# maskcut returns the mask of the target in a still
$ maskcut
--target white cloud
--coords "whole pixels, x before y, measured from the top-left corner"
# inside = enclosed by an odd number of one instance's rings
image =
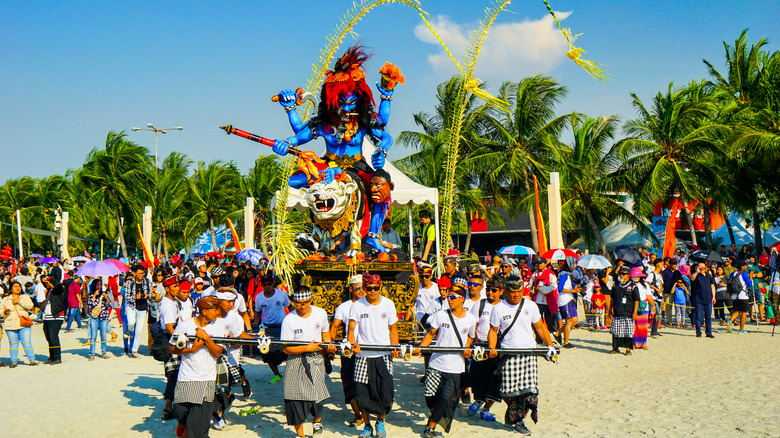
[[[476,76],[483,80],[500,81],[509,80],[516,81],[526,76],[550,72],[564,60],[567,47],[566,41],[549,14],[538,20],[525,20],[521,22],[494,24],[483,45],[476,65]],[[435,30],[459,62],[466,51],[471,33],[477,24],[464,24],[452,22],[448,17],[439,15],[430,21]],[[429,63],[437,75],[449,76],[457,72],[457,68],[442,47],[439,53],[427,56]],[[413,30],[418,40],[441,47],[439,43],[423,22]],[[570,16],[572,12],[560,12],[556,14],[561,21]]]

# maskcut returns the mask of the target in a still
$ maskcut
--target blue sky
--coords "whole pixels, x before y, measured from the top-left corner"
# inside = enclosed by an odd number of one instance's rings
[[[322,48],[345,12],[352,6],[352,1],[290,1],[280,2],[78,2],[3,1],[0,7],[0,181],[24,175],[42,177],[80,167],[90,149],[104,145],[107,132],[127,130],[129,138],[154,152],[154,135],[149,132],[131,132],[129,128],[153,123],[160,128],[181,126],[185,129],[159,136],[160,159],[175,149],[196,161],[235,160],[245,172],[260,153],[270,153],[270,149],[226,134],[217,127],[227,123],[263,136],[281,138],[291,134],[283,109],[269,98],[282,89],[304,87]],[[778,1],[731,2],[723,1],[695,2],[681,1],[627,2],[551,0],[552,5],[575,34],[582,33],[577,45],[589,51],[584,57],[603,63],[611,81],[597,82],[564,57],[565,47],[541,1],[516,1],[498,19],[477,65],[477,76],[495,91],[502,82],[540,73],[550,74],[570,90],[557,112],[579,111],[590,115],[617,114],[624,120],[634,117],[629,92],[646,101],[672,81],[680,85],[706,76],[703,58],[722,68],[724,61],[723,40],[731,43],[747,27],[751,42],[768,36],[770,50],[778,50]],[[396,90],[389,130],[392,135],[415,128],[411,116],[418,111],[430,112],[435,104],[435,85],[448,79],[455,71],[423,27],[417,13],[401,4],[377,7],[355,28],[356,36],[374,53],[366,72],[372,84],[381,65],[388,60],[400,67],[408,82]],[[422,1],[422,5],[448,45],[458,52],[484,12],[487,2],[471,1]],[[412,151],[396,144],[389,157],[398,159]],[[323,144],[311,143],[311,150],[323,151]],[[345,45],[357,40],[348,36]]]

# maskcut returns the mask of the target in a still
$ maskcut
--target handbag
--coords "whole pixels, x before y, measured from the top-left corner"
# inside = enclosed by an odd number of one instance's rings
[[[32,319],[27,316],[23,316],[19,314],[18,309],[15,309],[20,322],[20,326],[23,327],[30,327],[34,324],[33,323]]]

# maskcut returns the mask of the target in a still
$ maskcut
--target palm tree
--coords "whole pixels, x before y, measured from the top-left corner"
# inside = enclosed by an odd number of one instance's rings
[[[93,195],[89,201],[101,203],[107,207],[116,218],[119,238],[122,251],[124,257],[128,256],[121,220],[122,213],[126,212],[130,216],[136,216],[139,209],[139,204],[144,192],[148,192],[148,186],[154,181],[151,175],[152,167],[152,162],[147,149],[126,139],[124,132],[117,133],[110,131],[107,136],[104,149],[94,149],[89,153],[83,166],[77,173],[76,177]]]
[[[592,250],[596,241],[605,254],[609,254],[600,231],[615,219],[629,223],[638,229],[642,235],[654,238],[652,232],[640,218],[615,201],[609,194],[621,191],[626,186],[623,176],[615,172],[621,165],[619,147],[612,145],[618,120],[616,116],[593,118],[574,113],[568,116],[568,124],[572,127],[572,145],[562,144],[553,134],[547,135],[547,142],[554,154],[552,169],[560,174],[562,206],[562,221],[564,226],[571,229],[578,229],[584,240]]]
[[[185,236],[190,236],[205,229],[210,229],[213,249],[217,250],[215,224],[230,215],[238,213],[241,209],[242,199],[241,176],[234,163],[226,163],[216,160],[207,165],[203,162],[198,162],[196,171],[188,180],[191,195],[189,202],[189,206],[192,216],[187,222],[185,228]]]
[[[404,131],[398,137],[397,142],[419,150],[403,158],[395,163],[415,181],[429,187],[437,187],[440,191],[440,198],[444,197],[443,191],[446,185],[447,144],[455,122],[454,118],[462,103],[460,99],[467,99],[461,127],[461,143],[458,149],[461,157],[455,169],[455,187],[453,211],[460,210],[467,219],[472,214],[486,214],[492,222],[500,221],[501,217],[483,204],[483,194],[479,187],[479,173],[474,165],[467,163],[467,157],[480,147],[483,140],[480,135],[485,131],[485,115],[493,110],[489,104],[482,104],[474,94],[462,94],[463,79],[457,76],[437,86],[437,97],[438,101],[433,114],[419,113],[414,116],[415,123],[421,128],[422,132]],[[470,221],[466,220],[468,232],[466,251],[470,244],[471,228]],[[444,249],[449,240],[449,236],[442,236],[440,247]],[[495,206],[501,206],[501,199],[496,199]]]
[[[505,82],[501,87],[497,97],[506,101],[509,105],[504,111],[498,109],[485,115],[487,126],[485,136],[488,141],[483,143],[481,148],[475,150],[470,162],[476,169],[483,169],[483,189],[494,198],[505,197],[507,192],[510,199],[525,196],[533,189],[533,175],[542,182],[548,180],[548,165],[552,157],[550,149],[544,144],[548,135],[558,136],[566,125],[568,118],[564,116],[556,117],[553,108],[567,95],[567,89],[549,76],[539,75],[522,79],[517,83]],[[530,220],[533,245],[538,249],[535,217],[532,207],[526,210]],[[516,203],[509,203],[512,207],[511,214],[518,214],[520,206]]]
[[[636,201],[636,211],[640,216],[649,217],[656,202],[664,201],[677,194],[686,212],[690,201],[703,198],[702,182],[716,175],[715,159],[722,154],[714,140],[713,134],[721,127],[709,120],[715,109],[714,104],[698,86],[674,90],[671,82],[665,94],[659,93],[653,98],[651,110],[632,92],[633,104],[639,114],[639,118],[626,122],[622,128],[629,137],[621,141],[621,153],[624,158],[622,169],[632,182],[630,189]],[[688,217],[692,240],[696,245],[696,237],[689,212]]]
[[[780,160],[780,68],[780,52],[769,53],[761,50],[767,43],[766,38],[762,38],[755,44],[748,46],[747,30],[743,30],[732,46],[724,42],[727,70],[727,75],[723,75],[709,62],[704,60],[715,85],[723,91],[728,98],[722,109],[723,122],[732,127],[731,135],[725,140],[729,147],[730,165],[740,176],[735,182],[737,207],[743,210],[752,210],[755,242],[756,248],[762,248],[762,243],[758,202],[764,192],[774,196],[779,179],[776,170]]]
[[[261,245],[261,249],[264,253],[268,253],[265,239],[262,240],[263,230],[271,214],[271,201],[276,194],[276,190],[279,186],[282,173],[282,163],[278,155],[261,155],[256,160],[254,165],[243,179],[246,194],[254,198],[255,206],[254,215],[255,219],[255,223],[251,224],[245,224],[246,227],[252,226],[256,228],[255,236],[260,237]]]
[[[16,222],[16,211],[19,210],[20,214],[32,205],[32,194],[35,188],[36,183],[34,179],[29,177],[19,177],[21,178],[7,180],[0,189],[0,218],[12,224]],[[13,241],[12,237],[9,241]]]
[[[185,206],[190,194],[190,186],[187,180],[187,175],[191,161],[183,153],[171,152],[164,160],[161,167],[157,171],[157,177],[154,185],[150,186],[154,193],[147,193],[153,208],[153,232],[159,236],[157,250],[159,254],[161,247],[167,259],[168,253],[168,245],[171,234],[176,234],[183,229],[190,215]]]

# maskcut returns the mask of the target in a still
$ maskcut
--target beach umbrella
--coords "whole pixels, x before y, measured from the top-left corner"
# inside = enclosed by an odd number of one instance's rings
[[[112,259],[107,259],[103,261],[109,263],[110,263],[116,267],[122,273],[124,273],[129,272],[130,268],[124,263],[123,264],[120,260]]]
[[[77,270],[76,275],[83,276],[97,277],[104,276],[110,276],[117,275],[121,273],[118,268],[111,263],[103,261],[92,261],[85,263]]]
[[[512,245],[510,246],[502,247],[498,253],[504,255],[522,255],[531,256],[537,253],[533,249],[525,246],[519,245]]]
[[[713,261],[719,263],[725,263],[725,260],[718,252],[710,250],[699,250],[691,254],[691,259],[702,261]]]
[[[55,257],[46,257],[39,259],[40,264],[41,263],[51,263],[57,261],[59,261],[59,259]]]
[[[207,252],[205,255],[209,257],[215,257],[219,259],[223,259],[224,257],[224,255],[218,252],[212,251],[211,252]]]
[[[202,257],[205,255],[202,253],[194,253],[190,255],[192,256],[190,257]]]
[[[262,259],[267,259],[266,255],[259,251],[254,249],[245,249],[236,253],[235,258],[241,261],[248,261],[254,265],[259,265]]]
[[[643,257],[641,253],[635,249],[628,247],[630,248],[619,248],[615,250],[616,257],[622,260],[626,263],[630,265],[635,266],[641,263]]]
[[[555,261],[564,260],[568,257],[572,257],[576,259],[579,257],[574,251],[566,249],[551,249],[541,255],[541,256],[549,261]]]
[[[43,258],[43,256],[39,254],[35,253],[28,256],[31,258]]]
[[[71,257],[71,261],[78,262],[83,261],[85,262],[90,260],[86,257],[82,256]]]
[[[612,266],[612,265],[608,259],[602,256],[593,254],[588,254],[579,258],[579,259],[576,265],[585,269],[603,269]]]

